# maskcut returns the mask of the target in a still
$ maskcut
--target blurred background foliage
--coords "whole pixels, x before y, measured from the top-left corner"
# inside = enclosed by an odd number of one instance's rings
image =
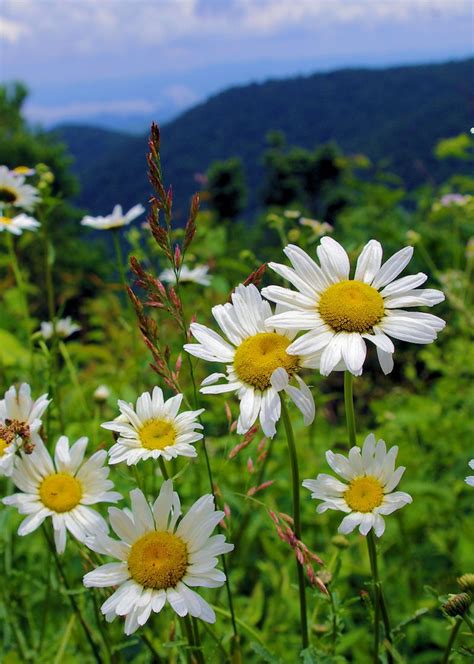
[[[472,544],[474,537],[472,490],[463,483],[473,451],[474,370],[472,288],[474,246],[474,180],[466,166],[472,167],[472,138],[463,133],[431,145],[431,155],[446,167],[447,178],[437,184],[428,171],[424,180],[407,189],[401,178],[361,154],[345,154],[336,144],[324,142],[311,149],[292,144],[281,131],[269,133],[260,156],[263,172],[259,206],[252,218],[246,216],[249,186],[241,155],[210,164],[200,182],[203,204],[197,222],[197,235],[186,256],[186,265],[208,264],[212,280],[210,287],[185,282],[181,288],[186,315],[212,326],[211,307],[226,300],[232,288],[265,261],[284,261],[282,247],[292,241],[314,255],[320,236],[329,232],[355,257],[372,236],[383,243],[385,258],[407,244],[416,246],[410,272],[427,271],[430,286],[444,290],[447,300],[434,311],[448,321],[436,344],[424,347],[398,343],[393,374],[384,377],[371,354],[364,375],[354,382],[360,442],[369,431],[400,447],[399,462],[408,467],[401,486],[413,496],[414,504],[388,518],[388,529],[381,542],[382,576],[402,663],[432,664],[439,661],[452,625],[441,613],[439,597],[456,591],[456,576],[473,570]],[[27,126],[20,111],[27,91],[20,85],[0,89],[0,164],[35,166],[54,177],[45,178],[44,201],[37,215],[44,227],[40,233],[24,233],[15,246],[27,289],[31,327],[26,324],[6,252],[0,254],[0,368],[3,389],[18,381],[30,381],[36,396],[48,390],[53,397],[47,424],[48,437],[89,435],[93,448],[111,446],[111,436],[98,425],[117,416],[116,399],[131,400],[160,381],[149,367],[151,357],[139,338],[134,316],[127,304],[106,238],[79,226],[82,211],[70,203],[78,187],[65,146],[49,135]],[[279,539],[266,509],[290,513],[291,501],[284,436],[279,433],[271,444],[260,435],[231,461],[228,454],[240,440],[228,427],[239,411],[236,399],[203,397],[204,419],[218,492],[231,513],[226,522],[227,536],[237,545],[228,562],[241,625],[243,662],[294,662],[299,647],[297,594],[292,551]],[[13,535],[20,520],[13,510],[1,509],[1,546],[4,554],[2,662],[89,662],[92,658],[52,574],[51,564],[39,533],[23,539]],[[326,562],[321,572],[331,592],[328,598],[316,590],[309,591],[313,648],[300,661],[366,664],[370,656],[369,564],[364,539],[355,533],[348,538],[335,537],[341,515],[329,512],[318,516],[308,494],[302,496],[304,542]],[[302,477],[329,471],[323,455],[327,449],[347,452],[342,401],[342,374],[335,373],[325,380],[315,372],[306,376],[315,394],[317,416],[314,425],[305,429],[296,411],[294,417]],[[49,314],[45,293],[46,264],[53,274],[56,312],[72,315],[83,329],[54,349],[30,335]],[[122,246],[156,276],[166,266],[142,217],[123,233]],[[176,460],[173,471],[180,473],[179,490],[185,507],[208,489],[202,455],[195,461]],[[79,582],[89,563],[79,555],[71,537],[64,563],[79,601],[100,635],[101,622],[95,623],[93,599]],[[180,643],[170,611],[152,619],[151,633],[161,655],[177,662]],[[139,637],[123,638],[118,620],[110,628],[117,661],[152,662]],[[161,337],[169,343],[172,363],[179,361],[181,337],[164,312],[157,312]],[[223,589],[207,594],[222,610],[216,630],[226,646],[231,634]],[[462,630],[451,662],[463,663],[473,660],[472,639]],[[112,474],[120,490],[127,491],[134,485],[127,468],[115,467]],[[205,650],[209,662],[224,661],[214,640],[206,635]],[[105,400],[94,399],[94,391],[102,383],[111,391]],[[198,380],[211,373],[209,364],[195,363]],[[46,586],[52,619],[42,622]],[[269,479],[272,486],[251,496],[247,491]],[[445,194],[463,194],[462,202],[446,203]],[[143,140],[137,158],[143,162],[146,148]],[[190,385],[183,362],[182,385]],[[147,474],[152,470],[147,462],[138,469]],[[184,233],[178,225],[173,232],[177,240]],[[158,475],[149,486],[154,492],[159,485]],[[114,203],[123,201],[118,186]],[[273,275],[267,273],[263,283],[272,283]],[[12,491],[3,479],[3,493]],[[116,175],[105,169],[102,178]],[[175,203],[186,210],[187,200]]]

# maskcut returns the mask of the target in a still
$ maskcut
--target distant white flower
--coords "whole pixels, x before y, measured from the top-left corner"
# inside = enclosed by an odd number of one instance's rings
[[[98,402],[102,402],[106,401],[109,397],[111,393],[110,389],[105,385],[104,386],[103,384],[98,386],[95,390],[93,394],[94,399]]]
[[[199,265],[191,269],[184,265],[182,265],[179,277],[179,282],[193,282],[205,286],[209,286],[211,282],[211,278],[208,273],[209,269],[207,265]],[[169,267],[161,272],[159,279],[164,282],[176,284],[176,279],[174,271]]]
[[[323,222],[309,218],[303,217],[299,220],[300,225],[308,227],[312,230],[315,236],[319,238],[329,233],[333,233],[333,226],[326,222]]]
[[[474,475],[470,476],[465,477],[465,481],[468,485],[473,486],[474,486]],[[470,468],[474,470],[474,459],[472,459],[468,464]]]
[[[441,197],[439,204],[443,207],[447,207],[452,205],[463,206],[467,204],[473,197],[470,195],[464,195],[457,193],[449,193],[451,194],[446,194]]]
[[[413,256],[413,247],[406,247],[395,254],[382,265],[382,248],[379,242],[372,240],[365,245],[358,259],[354,278],[350,279],[349,257],[341,245],[330,237],[323,237],[317,251],[321,265],[316,264],[305,251],[294,245],[288,245],[284,251],[292,263],[293,268],[277,263],[269,263],[270,267],[297,288],[297,292],[278,286],[268,286],[261,291],[264,296],[287,307],[288,311],[269,317],[267,324],[294,331],[309,330],[293,342],[286,351],[291,355],[305,353],[320,354],[320,372],[325,375],[338,368],[345,368],[355,375],[361,375],[367,351],[365,339],[375,344],[380,364],[385,374],[392,372],[394,347],[390,338],[426,345],[435,340],[438,332],[444,328],[445,322],[432,314],[407,311],[399,307],[432,306],[444,300],[444,295],[440,290],[418,288],[428,277],[422,273],[396,279]]]
[[[109,463],[114,464],[126,461],[128,465],[133,465],[142,460],[162,457],[168,461],[179,456],[193,457],[197,456],[197,452],[193,444],[202,438],[203,434],[195,430],[204,428],[197,420],[203,409],[178,413],[184,395],[179,394],[165,401],[162,390],[158,387],[154,387],[152,394],[145,392],[137,400],[135,408],[130,404],[120,399],[118,403],[121,415],[112,421],[103,423],[101,427],[119,433],[119,438],[109,451],[110,459]]]
[[[240,412],[237,428],[239,434],[245,434],[259,417],[265,435],[271,437],[276,433],[276,424],[281,414],[280,391],[285,391],[303,413],[306,424],[312,423],[315,411],[314,402],[310,391],[298,374],[300,368],[317,366],[310,355],[288,355],[287,350],[294,335],[287,330],[283,330],[266,322],[272,312],[269,303],[264,301],[254,285],[239,285],[232,295],[232,303],[215,306],[212,310],[214,318],[231,343],[212,330],[198,323],[192,323],[190,329],[199,344],[185,344],[184,349],[191,354],[204,360],[227,363],[227,373],[213,373],[201,383],[201,393],[214,394],[237,391],[240,402]],[[214,385],[222,377],[226,382]],[[293,378],[298,386],[288,384]]]
[[[40,330],[41,334],[46,341],[52,338],[55,329],[57,337],[65,339],[81,329],[81,326],[72,322],[72,317],[68,316],[65,318],[56,320],[55,322],[50,321],[46,322],[45,321],[41,322]]]
[[[19,386],[18,392],[13,385],[5,392],[4,399],[0,400],[0,422],[4,423],[8,420],[17,422],[28,426],[32,434],[38,432],[42,424],[41,418],[47,407],[50,402],[46,393],[42,395],[34,401],[31,396],[31,389],[28,384],[24,383]]]
[[[25,183],[25,176],[9,170],[7,166],[2,165],[0,168],[0,211],[7,206],[11,206],[23,209],[28,211],[32,209],[39,200],[38,190],[34,187]]]
[[[27,535],[37,529],[47,517],[51,517],[53,526],[55,543],[58,553],[63,553],[65,549],[67,530],[79,541],[84,542],[88,534],[108,531],[107,523],[100,514],[89,506],[103,502],[116,502],[122,498],[119,493],[110,490],[114,485],[107,477],[111,469],[103,466],[107,456],[105,450],[98,451],[83,463],[84,455],[88,440],[86,437],[80,438],[70,449],[68,438],[61,435],[55,448],[54,463],[42,440],[38,440],[32,453],[28,455],[22,452],[16,457],[12,480],[22,492],[3,498],[3,504],[15,506],[21,514],[28,515],[21,524],[18,531],[19,536]]]
[[[233,544],[226,543],[223,535],[210,536],[213,530],[224,516],[224,512],[215,510],[213,497],[207,494],[195,502],[186,515],[182,518],[179,498],[170,479],[163,483],[158,498],[151,506],[140,490],[136,489],[130,493],[132,511],[109,508],[110,524],[121,540],[112,539],[102,532],[87,538],[86,544],[96,552],[119,559],[119,563],[108,563],[84,575],[84,586],[89,587],[118,587],[100,609],[110,623],[116,616],[125,616],[125,634],[129,635],[146,623],[152,612],[160,613],[167,601],[179,617],[190,615],[210,623],[215,623],[215,613],[209,604],[190,588],[199,586],[211,588],[220,587],[225,581],[225,575],[215,568],[218,562],[217,556],[233,551]]]
[[[370,434],[366,439],[361,450],[358,446],[352,447],[347,458],[340,454],[335,454],[331,451],[326,452],[326,459],[331,468],[345,480],[346,484],[327,474],[319,474],[316,480],[304,480],[302,484],[312,492],[312,498],[324,501],[316,508],[319,514],[331,509],[347,513],[339,527],[339,533],[348,534],[358,526],[361,534],[365,536],[373,528],[375,533],[379,538],[385,531],[384,517],[412,502],[411,495],[400,491],[394,491],[405,471],[405,467],[394,468],[399,447],[394,446],[387,451],[385,443],[381,438],[376,444],[374,435]]]
[[[11,172],[17,175],[21,175],[26,177],[30,177],[36,173],[35,169],[30,167],[21,165],[14,168]]]
[[[7,231],[14,235],[21,235],[25,229],[26,230],[36,231],[40,227],[40,223],[35,219],[22,213],[14,217],[0,216],[0,232]]]
[[[94,217],[87,215],[82,219],[81,224],[95,229],[102,230],[114,229],[128,225],[139,216],[144,213],[145,209],[141,204],[138,204],[133,207],[125,214],[123,213],[121,205],[116,205],[110,215]]]

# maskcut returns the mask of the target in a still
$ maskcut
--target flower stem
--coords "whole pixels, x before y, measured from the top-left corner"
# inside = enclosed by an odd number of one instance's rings
[[[458,616],[455,620],[455,622],[452,628],[446,648],[443,657],[441,664],[446,664],[449,662],[450,654],[456,638],[459,630],[462,624],[462,618]]]
[[[380,606],[379,583],[376,550],[374,539],[372,531],[370,531],[367,536],[367,541],[370,563],[373,581],[375,597],[374,606],[374,647],[373,658],[374,664],[378,664],[379,660],[379,633],[380,611]]]
[[[294,435],[286,402],[281,397],[281,411],[287,439],[291,467],[292,481],[293,507],[294,533],[298,540],[301,540],[300,501],[300,485],[298,465]],[[299,589],[301,631],[303,650],[309,646],[305,584],[304,571],[298,560],[296,560]]]
[[[165,463],[162,457],[158,457],[158,461],[163,478],[165,480],[169,479],[169,475],[167,471]]]
[[[468,626],[474,634],[474,624],[467,614],[463,614],[463,619]]]
[[[191,649],[191,660],[192,664],[196,662],[202,663],[204,662],[202,652],[195,639],[195,632],[194,634],[192,623],[189,615],[187,614],[182,618],[185,628],[190,649]]]
[[[31,348],[31,336],[33,329],[29,311],[26,288],[26,285],[21,272],[15,250],[13,238],[11,234],[7,231],[6,235],[7,243],[11,265],[14,275],[18,290],[19,290],[21,298],[21,305],[27,330],[28,342]]]
[[[59,578],[67,592],[67,596],[71,604],[72,609],[77,616],[84,631],[94,656],[96,660],[99,664],[103,661],[98,648],[93,639],[87,623],[74,596],[70,591],[71,589],[66,577],[54,544],[47,533],[46,529],[43,525],[42,529],[50,550],[54,558],[58,573]]]
[[[346,419],[349,441],[351,447],[356,445],[356,429],[353,396],[353,375],[348,371],[344,371],[344,398]]]

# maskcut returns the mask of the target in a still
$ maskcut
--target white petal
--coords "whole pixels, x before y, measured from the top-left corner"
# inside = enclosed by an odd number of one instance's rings
[[[384,263],[372,282],[372,286],[378,290],[395,279],[403,270],[410,261],[413,254],[413,247],[408,246],[400,250]]]
[[[358,259],[354,279],[361,281],[370,285],[381,267],[382,253],[382,246],[377,240],[371,240],[365,245]]]

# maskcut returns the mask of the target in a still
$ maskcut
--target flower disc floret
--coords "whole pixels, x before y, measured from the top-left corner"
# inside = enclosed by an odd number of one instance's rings
[[[374,326],[380,322],[384,314],[384,302],[382,297],[376,289],[360,281],[344,280],[331,286],[322,293],[319,303],[319,312],[323,320],[334,330],[338,332],[349,332],[368,333],[372,331]]]
[[[384,495],[382,483],[374,477],[370,476],[366,476],[353,479],[344,495],[345,501],[352,510],[363,513],[372,512],[372,510],[382,504]]]
[[[290,378],[295,374],[299,366],[299,360],[298,356],[287,354],[286,349],[291,342],[289,338],[274,332],[256,334],[247,338],[236,349],[234,360],[234,367],[239,379],[255,388],[263,391],[271,386],[271,377],[274,371],[280,367],[285,369]]]
[[[11,188],[7,187],[0,187],[0,202],[10,204],[14,204],[17,200],[17,194],[15,190]]]
[[[67,473],[60,472],[47,476],[42,482],[39,488],[39,492],[41,500],[45,506],[55,512],[60,513],[67,512],[73,509],[80,503],[83,493],[82,484],[73,476]]]
[[[0,457],[2,457],[4,455],[7,448],[9,444],[7,441],[2,438],[0,438]]]
[[[128,567],[131,577],[144,588],[165,589],[174,587],[185,575],[188,563],[188,556],[187,547],[183,540],[174,534],[167,532],[151,532],[138,539],[131,548],[128,560]]]
[[[150,450],[163,449],[166,447],[174,444],[176,437],[176,431],[171,421],[157,419],[146,422],[139,432],[140,439],[143,447]]]

